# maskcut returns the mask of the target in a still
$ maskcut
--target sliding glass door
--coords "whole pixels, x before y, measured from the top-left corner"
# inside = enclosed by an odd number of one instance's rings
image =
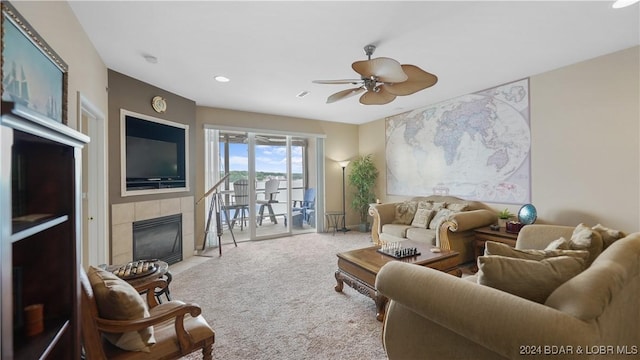
[[[206,184],[207,189],[228,174],[229,176],[221,186],[220,193],[223,200],[221,219],[222,239],[223,244],[232,242],[231,232],[237,241],[271,238],[302,232],[313,232],[317,230],[315,211],[316,180],[308,175],[318,173],[315,169],[309,172],[309,166],[316,167],[315,157],[310,160],[310,144],[316,142],[307,138],[289,135],[225,130],[205,129]],[[217,244],[217,239],[211,237],[217,235],[217,230],[209,229],[208,245]],[[212,224],[215,228],[215,220]]]
[[[257,216],[256,223],[256,237],[273,236],[281,236],[288,233],[289,209],[289,166],[290,162],[288,140],[287,136],[263,134],[254,134],[253,139],[255,153],[251,158],[255,172],[256,187],[255,192]]]

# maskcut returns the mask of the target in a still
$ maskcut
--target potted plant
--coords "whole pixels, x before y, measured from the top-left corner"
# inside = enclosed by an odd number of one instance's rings
[[[505,209],[499,212],[498,214],[499,222],[499,226],[502,227],[506,227],[506,222],[514,215],[507,209],[509,208],[505,208]]]
[[[378,171],[374,165],[372,154],[361,156],[352,162],[352,168],[348,177],[349,183],[354,189],[353,198],[351,204],[352,208],[357,211],[360,217],[360,231],[368,231],[368,209],[370,204],[376,202],[376,197],[374,191],[374,186],[378,175]]]

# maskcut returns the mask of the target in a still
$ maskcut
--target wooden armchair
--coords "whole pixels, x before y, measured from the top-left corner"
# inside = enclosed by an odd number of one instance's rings
[[[136,320],[109,320],[100,317],[93,288],[86,273],[81,269],[80,277],[82,292],[81,304],[82,308],[82,337],[87,359],[176,359],[202,348],[203,359],[212,360],[212,346],[214,342],[214,332],[201,315],[201,308],[195,304],[187,304],[181,301],[170,301],[159,305],[155,297],[154,289],[167,287],[166,281],[161,279],[136,288],[138,292],[145,295],[149,308],[149,317]],[[150,352],[121,350],[104,339],[102,333],[121,333],[141,330],[153,325],[156,343],[148,347]]]

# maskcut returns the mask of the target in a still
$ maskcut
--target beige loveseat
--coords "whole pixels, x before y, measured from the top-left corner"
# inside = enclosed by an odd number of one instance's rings
[[[597,256],[590,266],[554,289],[542,304],[464,279],[456,278],[432,269],[399,262],[391,262],[383,267],[376,278],[376,290],[390,299],[384,323],[383,342],[390,360],[403,359],[622,359],[638,358],[640,352],[640,309],[637,304],[640,293],[640,233],[634,233],[614,242]],[[571,236],[573,228],[547,225],[528,225],[521,230],[516,247],[541,249],[560,236]]]
[[[480,202],[466,200],[451,196],[441,196],[434,195],[423,197],[415,197],[405,202],[399,202],[379,204],[371,204],[369,214],[373,217],[372,234],[373,243],[378,244],[382,241],[389,242],[401,241],[406,239],[425,242],[434,246],[452,249],[460,253],[459,258],[460,264],[474,259],[473,241],[474,237],[474,229],[497,223],[497,214],[488,206]],[[409,202],[416,204],[416,210],[420,203],[444,204],[445,208],[450,207],[457,210],[466,204],[464,210],[456,212],[448,216],[440,225],[429,227],[411,225],[411,219],[403,224],[394,223],[397,217],[396,213],[399,206],[405,205]]]

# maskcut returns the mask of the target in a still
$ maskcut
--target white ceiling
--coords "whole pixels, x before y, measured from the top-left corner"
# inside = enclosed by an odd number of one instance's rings
[[[638,4],[622,9],[611,9],[612,1],[464,1],[344,1],[340,2],[320,1],[198,1],[194,2],[174,1],[71,1],[70,5],[108,68],[195,101],[197,105],[295,117],[361,124],[554,69],[640,44],[639,22],[640,12]],[[373,57],[391,57],[403,64],[413,64],[440,77],[437,85],[412,95],[401,97],[386,105],[361,105],[355,96],[330,105],[325,103],[327,96],[352,86],[312,84],[313,79],[341,79],[359,77],[351,68],[351,62],[367,59],[362,48],[370,42],[379,46]],[[213,80],[214,75],[224,75],[232,80],[228,83],[219,83]],[[146,54],[157,57],[157,64],[149,63],[142,57]],[[311,92],[305,98],[296,97],[302,90]]]

